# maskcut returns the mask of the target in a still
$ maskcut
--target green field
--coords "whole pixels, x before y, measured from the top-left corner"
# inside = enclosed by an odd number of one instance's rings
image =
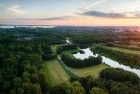
[[[44,65],[44,68],[46,71],[47,80],[50,87],[51,86],[52,87],[63,83],[68,82],[70,78],[69,77],[63,68],[60,64],[58,60],[53,60],[49,61],[46,61]]]
[[[127,53],[137,54],[140,55],[140,51],[133,50],[121,48],[115,47],[108,47],[108,48],[119,51]]]
[[[92,76],[95,78],[98,78],[99,77],[99,73],[103,70],[107,68],[109,68],[109,66],[105,64],[100,64],[93,66],[91,66],[83,68],[74,68],[66,66],[63,62],[61,62],[63,66],[64,68],[65,66],[65,70],[66,69],[75,75],[77,75],[79,77]],[[59,57],[58,57],[59,59],[61,58]]]
[[[84,68],[72,68],[65,65],[61,60],[60,56],[58,56],[58,59],[47,61],[44,63],[44,69],[46,73],[47,79],[47,81],[50,87],[51,87],[65,83],[69,81],[70,81],[70,77],[78,77],[93,76],[94,78],[98,78],[99,77],[99,73],[104,69],[109,68],[109,66],[104,64],[101,64],[97,65]],[[58,45],[53,45],[55,46],[51,46],[53,52],[56,53],[56,48],[57,50]],[[77,51],[80,49],[77,49],[73,50],[68,50],[64,52],[66,53],[70,53],[76,51]]]
[[[72,72],[79,76],[79,77],[92,76],[95,78],[98,78],[99,77],[99,73],[103,70],[107,68],[109,68],[109,66],[104,64],[100,64],[98,65],[92,66],[84,68],[75,68],[67,67],[70,71],[71,69],[71,73]]]
[[[140,46],[140,42],[131,42],[131,45],[138,46]]]

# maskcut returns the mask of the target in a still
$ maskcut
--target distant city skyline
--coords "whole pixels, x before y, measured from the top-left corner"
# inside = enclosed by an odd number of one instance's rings
[[[0,24],[4,24],[23,25],[63,25],[90,26],[140,26],[140,0],[0,0]]]

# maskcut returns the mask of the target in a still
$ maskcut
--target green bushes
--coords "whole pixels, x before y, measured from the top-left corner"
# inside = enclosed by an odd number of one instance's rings
[[[86,59],[83,60],[77,59],[73,56],[72,55],[71,53],[63,53],[61,57],[62,60],[67,66],[79,68],[82,67],[93,66],[91,65],[101,64],[102,62],[102,58],[100,56],[96,57],[90,57]]]
[[[108,92],[107,92],[102,89],[97,87],[93,87],[91,91],[90,89],[90,94],[108,94]]]
[[[103,70],[100,75],[100,78],[98,79],[96,79],[90,76],[86,77],[83,77],[79,79],[79,81],[81,84],[85,89],[87,94],[139,94],[140,92],[140,82],[139,84],[140,79],[139,77],[132,73],[121,69],[112,68],[108,68],[108,69]]]
[[[118,61],[126,65],[128,65],[132,67],[140,68],[140,55],[131,53],[127,53],[122,51],[115,50],[108,47],[97,45],[94,47],[93,46],[91,50],[95,52],[106,56],[116,60],[117,61]]]
[[[57,48],[57,54],[61,54],[63,51],[70,50],[77,49],[77,46],[74,44],[67,44],[69,45],[65,45],[59,46]]]
[[[85,94],[85,90],[78,81],[75,81],[71,83],[67,83],[59,86],[56,86],[52,88],[51,87],[50,94]]]
[[[78,51],[81,53],[79,54],[84,54],[86,53],[82,50]]]
[[[140,81],[138,76],[136,74],[126,71],[122,70],[124,69],[115,68],[117,69],[111,68],[109,68],[104,70],[100,73],[100,77],[104,79],[117,81],[122,82],[130,81],[132,84],[139,84],[140,82],[138,81]]]
[[[50,45],[44,43],[44,44],[41,45],[42,51],[42,56],[44,60],[49,60],[53,59],[57,57],[58,56],[54,53],[53,52],[50,46]]]

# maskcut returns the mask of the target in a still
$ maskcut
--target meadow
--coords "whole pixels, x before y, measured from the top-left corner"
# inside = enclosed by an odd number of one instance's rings
[[[59,85],[64,83],[69,82],[70,79],[68,75],[60,64],[58,60],[57,59],[55,60],[46,61],[44,65],[43,64],[44,68],[45,72],[46,70],[47,81],[49,86],[51,87]]]
[[[98,64],[100,65],[91,66],[83,68],[72,68],[65,65],[66,68],[73,73],[80,77],[82,77],[91,76],[95,78],[99,78],[99,73],[103,70],[107,68],[109,68],[109,66],[105,64]]]

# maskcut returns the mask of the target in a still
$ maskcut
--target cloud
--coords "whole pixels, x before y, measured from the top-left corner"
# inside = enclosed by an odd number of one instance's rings
[[[82,6],[78,8],[78,13],[80,11],[81,12],[89,10],[95,6],[96,6],[103,3],[109,1],[107,0],[99,0],[95,2],[94,0],[90,1],[92,0],[86,0],[86,2],[82,2]],[[93,1],[94,1],[94,2],[93,3]]]
[[[18,18],[21,20],[47,20],[51,21],[56,20],[66,20],[75,19],[75,17],[71,16],[60,16],[62,17],[57,17],[45,18],[38,18],[40,19],[36,18],[35,19],[31,19],[27,18],[29,19],[25,18],[26,19],[22,18]]]
[[[27,12],[25,10],[21,9],[19,5],[14,5],[16,6],[13,6],[9,8],[8,9],[8,10],[21,14],[25,14]]]
[[[134,14],[135,17],[140,18],[140,12],[138,12]]]
[[[85,8],[88,9],[89,9],[95,6],[105,2],[109,0],[98,0],[98,1],[93,3],[87,7]]]
[[[94,11],[90,11],[86,12],[80,14],[82,15],[91,16],[99,17],[112,18],[130,18],[135,19],[136,18],[140,18],[140,13],[135,12],[137,13],[131,12],[117,13],[112,12],[108,13],[97,11],[96,11],[92,10]]]
[[[89,12],[85,12],[81,14],[84,15],[91,16],[102,17],[115,18],[120,18],[124,17],[124,14],[118,13],[106,13],[98,11],[87,11]]]
[[[68,16],[63,16],[61,17],[55,17],[47,18],[46,19],[44,18],[39,20],[68,20],[74,17]]]

